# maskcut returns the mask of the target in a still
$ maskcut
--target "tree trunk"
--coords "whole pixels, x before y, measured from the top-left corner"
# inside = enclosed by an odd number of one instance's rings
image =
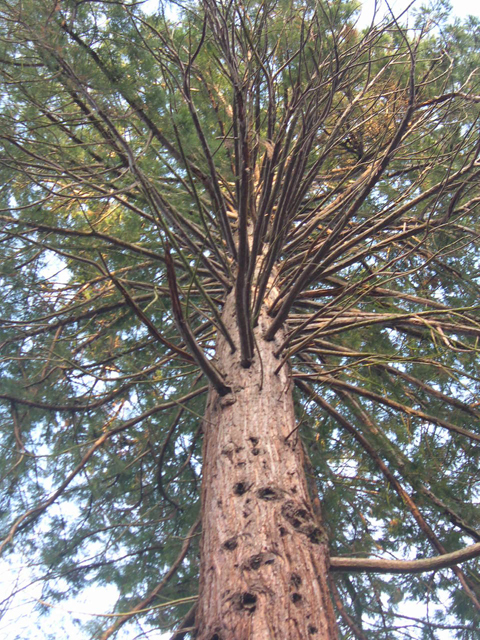
[[[233,356],[224,339],[220,337],[217,346],[217,365],[226,375],[233,392],[222,398],[212,389],[209,395],[204,423],[204,446],[202,495],[203,523],[200,588],[197,616],[197,640],[332,640],[338,638],[335,617],[327,583],[328,555],[326,535],[313,511],[305,477],[303,449],[296,430],[291,381],[286,364],[276,376],[279,360],[272,355],[284,337],[280,331],[275,341],[267,342],[262,338],[268,322],[264,307],[255,330],[256,350],[253,365],[247,369],[241,367],[238,351]],[[229,295],[222,318],[238,345],[233,295]]]

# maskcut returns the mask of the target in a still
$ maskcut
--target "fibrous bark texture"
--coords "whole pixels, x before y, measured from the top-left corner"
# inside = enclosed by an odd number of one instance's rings
[[[233,354],[223,338],[217,343],[217,366],[226,374],[231,393],[222,398],[212,389],[209,396],[204,423],[203,520],[200,593],[196,620],[198,640],[332,640],[337,638],[336,624],[327,583],[328,561],[327,539],[318,518],[314,514],[304,471],[304,453],[296,430],[291,381],[286,365],[275,375],[279,362],[273,355],[284,336],[280,332],[275,341],[267,342],[263,338],[268,321],[264,307],[255,330],[256,351],[253,363],[248,369],[241,367],[238,352]],[[224,308],[223,320],[236,339],[234,301],[231,295]]]

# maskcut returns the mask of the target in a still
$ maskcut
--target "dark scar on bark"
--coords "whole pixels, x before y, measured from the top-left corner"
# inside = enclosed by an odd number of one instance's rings
[[[233,488],[234,494],[240,496],[244,494],[249,490],[249,485],[245,482],[239,482],[235,484]]]
[[[263,556],[262,553],[251,556],[247,564],[251,569],[256,570],[260,567],[262,563]]]
[[[251,556],[244,565],[244,569],[248,570],[252,570],[256,571],[263,565],[269,565],[275,562],[274,554],[266,552],[267,553],[261,552],[262,553],[255,554]]]
[[[238,543],[236,537],[233,537],[224,542],[223,547],[225,549],[229,551],[233,551],[238,545]]]
[[[301,576],[295,573],[292,573],[290,577],[290,582],[294,587],[298,587],[301,585],[302,581]]]
[[[304,534],[312,543],[319,544],[325,540],[325,534],[320,527],[316,526],[313,514],[303,507],[289,500],[282,505],[282,514],[287,521],[300,533]]]
[[[283,491],[274,487],[263,487],[257,491],[257,496],[261,499],[269,501],[280,500],[283,498]]]
[[[255,594],[248,592],[244,592],[242,593],[237,593],[233,599],[235,603],[236,608],[240,610],[244,610],[251,614],[255,611],[257,604],[257,597]]]

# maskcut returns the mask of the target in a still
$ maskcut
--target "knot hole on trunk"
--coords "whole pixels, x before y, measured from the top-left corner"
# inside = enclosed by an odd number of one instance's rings
[[[224,542],[222,546],[225,550],[232,551],[238,546],[238,542],[236,536],[233,536],[235,537],[230,538]]]
[[[250,487],[247,482],[238,482],[234,484],[233,490],[234,494],[238,496],[244,495],[249,489]]]
[[[251,614],[255,611],[257,604],[257,597],[254,593],[248,592],[244,592],[242,593],[237,593],[234,599],[237,609],[246,611]]]
[[[263,487],[257,491],[257,495],[260,499],[270,501],[280,500],[283,498],[284,492],[282,489],[274,487]]]
[[[320,544],[326,541],[326,534],[316,523],[313,514],[308,510],[302,506],[294,502],[289,500],[282,505],[282,515],[297,532],[304,534],[313,544]]]
[[[291,585],[295,588],[297,588],[302,584],[302,580],[301,576],[295,573],[292,573],[290,577],[290,581]]]

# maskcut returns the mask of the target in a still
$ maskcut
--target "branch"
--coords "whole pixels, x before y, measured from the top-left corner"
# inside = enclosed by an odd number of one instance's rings
[[[330,557],[330,569],[335,572],[366,572],[407,574],[439,570],[453,567],[463,562],[476,558],[480,556],[480,542],[476,544],[466,547],[457,551],[419,560],[391,560],[371,558],[356,558]]]
[[[446,555],[446,550],[420,512],[412,498],[383,461],[378,453],[368,440],[343,416],[310,387],[300,380],[294,381],[302,390],[308,394],[313,401],[329,413],[342,428],[349,433],[366,452],[378,468],[384,477],[407,507],[423,533],[433,548],[441,555]],[[465,592],[477,610],[480,611],[480,602],[463,572],[454,562],[452,569],[459,580]]]
[[[480,103],[480,95],[472,95],[461,92],[451,92],[441,96],[437,96],[416,105],[416,110],[430,105],[443,103],[443,102],[457,98],[461,98],[464,100],[469,101],[475,103]]]
[[[357,639],[358,640],[368,640],[362,630],[350,616],[345,609],[339,593],[334,581],[329,574],[329,587],[332,594],[335,605],[343,620]],[[330,569],[333,569],[331,561],[337,558],[330,558]]]
[[[206,358],[205,354],[198,344],[188,324],[183,316],[179,298],[174,267],[168,244],[165,244],[165,260],[173,314],[180,333],[186,344],[189,348],[195,360],[221,397],[226,395],[232,390],[225,383],[220,373],[210,361]]]
[[[432,424],[435,424],[453,432],[457,433],[475,441],[480,442],[480,434],[475,433],[442,419],[404,405],[389,398],[381,395],[329,376],[319,373],[315,375],[316,381],[325,383],[334,388],[344,389],[367,398],[378,403],[392,408],[406,414],[418,417]],[[309,375],[294,372],[295,377],[301,378],[304,377],[311,379]]]
[[[101,637],[101,640],[106,640],[122,626],[132,617],[142,610],[148,607],[175,574],[182,563],[189,549],[191,540],[200,524],[200,518],[198,518],[189,531],[184,541],[180,552],[177,558],[159,584],[139,603],[126,615],[109,627]]]
[[[48,499],[36,506],[26,512],[15,521],[6,537],[0,544],[0,556],[4,549],[13,539],[16,533],[19,528],[23,529],[39,517],[50,505],[54,503],[76,476],[80,473],[92,456],[109,438],[122,432],[160,411],[174,407],[205,392],[208,388],[204,386],[184,396],[178,400],[173,400],[152,408],[136,417],[124,422],[120,425],[107,432],[103,433],[94,443],[59,487]]]
[[[195,603],[190,609],[171,638],[169,640],[182,640],[187,633],[189,633],[194,625],[197,607],[197,603]]]
[[[137,316],[147,328],[151,336],[159,341],[163,345],[170,349],[175,353],[179,355],[186,361],[191,363],[195,362],[194,358],[188,353],[170,342],[164,338],[153,323],[136,303],[122,284],[109,272],[105,262],[102,257],[103,264],[107,270],[112,281],[122,294],[128,304]]]

